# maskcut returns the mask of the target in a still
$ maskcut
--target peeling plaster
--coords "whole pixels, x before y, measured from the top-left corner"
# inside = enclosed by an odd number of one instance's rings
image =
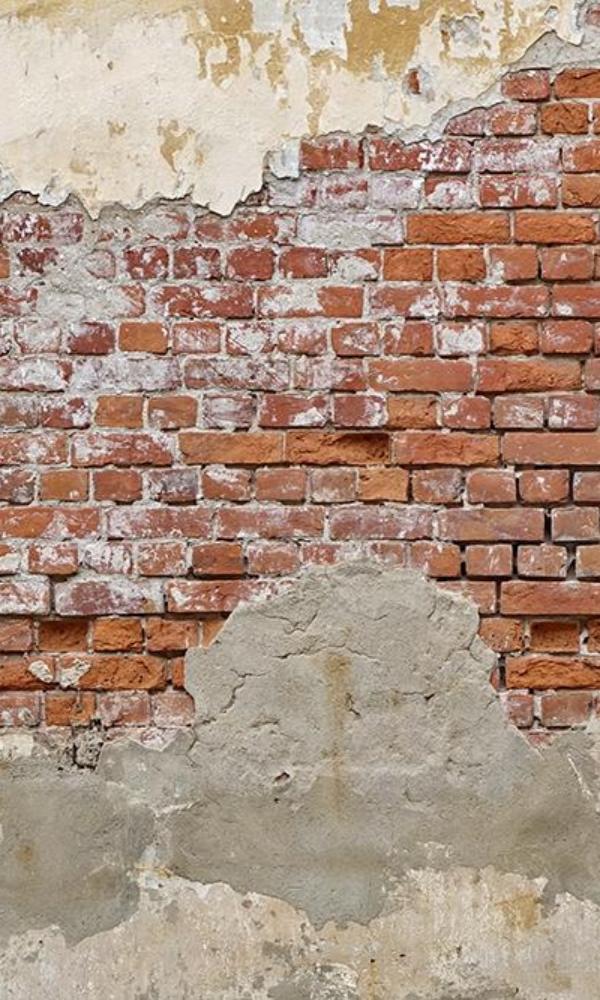
[[[507,722],[487,678],[496,658],[478,638],[476,608],[411,572],[359,565],[309,572],[284,594],[236,610],[209,649],[189,652],[185,680],[198,706],[195,727],[158,747],[126,740],[82,749],[81,772],[41,737],[18,746],[8,736],[0,776],[0,979],[6,1000],[41,1000],[53,994],[71,1000],[361,1000],[571,1000],[596,996],[600,966],[597,943],[600,930],[599,761],[597,731],[576,732],[539,753]]]
[[[265,159],[270,153],[281,170],[302,135],[340,131],[361,132],[368,124],[401,131],[424,130],[446,108],[475,99],[495,83],[505,69],[551,29],[559,39],[575,44],[581,40],[578,0],[316,0],[203,0],[193,5],[177,0],[150,0],[143,9],[128,0],[100,5],[90,0],[39,0],[35,2],[0,0],[0,56],[4,78],[11,81],[12,100],[5,100],[0,118],[0,198],[23,189],[54,205],[74,193],[94,215],[111,202],[135,208],[156,197],[177,198],[190,194],[193,200],[224,214],[261,184]],[[406,79],[416,67],[423,82],[421,93],[413,94]]]

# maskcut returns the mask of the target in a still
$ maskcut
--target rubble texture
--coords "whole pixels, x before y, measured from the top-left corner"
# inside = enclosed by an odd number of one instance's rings
[[[568,999],[593,995],[598,969],[593,944],[600,926],[597,835],[598,769],[594,734],[574,734],[539,754],[506,720],[487,678],[495,658],[477,636],[478,614],[472,605],[408,571],[366,565],[310,572],[285,595],[237,610],[210,649],[187,654],[186,680],[199,708],[192,731],[160,749],[119,741],[104,749],[94,773],[63,767],[40,745],[25,757],[27,734],[16,734],[0,787],[3,838],[0,847],[0,973],[8,1000],[40,1000],[57,991],[63,998],[141,997],[175,1000],[186,996],[262,1000],[347,1000],[395,997],[399,1000]]]

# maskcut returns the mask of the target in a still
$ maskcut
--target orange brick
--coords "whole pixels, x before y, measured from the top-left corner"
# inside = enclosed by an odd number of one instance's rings
[[[119,346],[122,351],[143,352],[161,354],[166,352],[168,344],[167,333],[162,324],[153,322],[128,322],[121,324],[119,331]]]

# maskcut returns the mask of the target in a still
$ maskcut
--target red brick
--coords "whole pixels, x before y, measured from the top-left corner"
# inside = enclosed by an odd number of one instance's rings
[[[162,324],[151,322],[129,322],[121,324],[119,331],[119,348],[124,351],[143,352],[158,354],[162,354],[166,352],[168,345],[167,333]]]
[[[362,316],[363,307],[363,291],[361,287],[323,285],[319,287],[298,286],[293,285],[260,287],[258,291],[258,315],[267,318],[308,317],[312,316],[350,318]]]
[[[519,546],[517,560],[517,567],[519,575],[526,577],[540,578],[547,577],[566,577],[568,562],[568,552],[566,548],[549,544],[543,544],[535,546]]]
[[[530,648],[536,651],[551,652],[578,652],[580,639],[578,622],[554,620],[537,620],[530,623]]]
[[[544,244],[592,243],[596,241],[596,227],[593,219],[586,215],[566,212],[557,213],[541,211],[530,212],[520,211],[515,214],[514,234],[516,240],[529,243],[533,242]]]
[[[420,431],[409,431],[394,434],[393,451],[393,459],[403,465],[453,465],[463,466],[495,464],[498,458],[498,441],[493,435],[473,434],[458,432],[451,433]]]
[[[188,322],[182,321],[172,325],[172,348],[174,354],[209,354],[218,352],[220,346],[221,334],[218,323],[212,322],[192,321]]]
[[[553,429],[576,429],[584,430],[597,428],[598,424],[600,402],[597,398],[583,395],[564,395],[550,398],[548,408],[548,426]]]
[[[433,252],[429,249],[398,248],[384,251],[383,264],[383,276],[385,280],[400,281],[430,281],[433,275]]]
[[[34,639],[33,628],[33,624],[30,620],[17,618],[13,619],[5,617],[0,622],[0,652],[25,652],[32,648]]]
[[[502,82],[502,94],[509,99],[527,101],[544,101],[550,96],[550,84],[549,75],[546,70],[521,70],[506,75]]]
[[[592,278],[594,271],[594,257],[590,247],[574,247],[548,248],[541,251],[542,278],[552,280],[583,280]]]
[[[325,522],[325,515],[323,509],[316,507],[244,507],[221,508],[216,515],[215,526],[216,535],[220,538],[228,539],[261,537],[267,539],[314,537],[322,535]]]
[[[137,566],[139,574],[143,576],[172,576],[185,575],[187,568],[185,543],[179,542],[155,542],[143,543],[138,546],[137,555]]]
[[[58,668],[59,678],[68,678],[74,671],[78,676],[72,685],[81,690],[95,691],[132,690],[155,690],[166,686],[166,673],[164,663],[161,658],[139,654],[124,654],[120,655],[102,654],[86,655],[70,653],[60,657]]]
[[[463,483],[462,474],[458,469],[443,469],[421,470],[413,471],[411,478],[413,499],[418,502],[438,504],[443,503],[455,503],[460,500]]]
[[[300,163],[303,170],[342,170],[358,168],[362,165],[362,153],[359,141],[350,137],[338,136],[326,136],[312,139],[304,139],[301,144],[300,155]]]
[[[257,542],[249,545],[247,551],[248,569],[249,573],[264,575],[284,575],[297,572],[300,566],[300,559],[298,546],[292,543],[282,542]]]
[[[72,461],[75,466],[96,467],[107,465],[155,465],[162,466],[172,464],[173,458],[170,443],[167,438],[156,433],[141,432],[136,434],[89,432],[74,436],[72,446]]]
[[[538,332],[536,323],[515,320],[511,321],[492,323],[490,331],[490,349],[493,353],[506,354],[529,354],[536,353],[538,349]]]
[[[588,122],[589,116],[588,106],[583,103],[569,102],[552,103],[542,107],[540,115],[540,123],[542,131],[551,134],[584,134],[588,132],[589,126]]]
[[[593,68],[564,69],[557,75],[554,85],[554,91],[557,98],[589,98],[600,97],[600,71]]]
[[[149,724],[151,716],[149,695],[144,691],[120,691],[108,693],[101,693],[97,695],[97,713],[102,725],[108,728],[114,726],[143,726]]]
[[[95,717],[96,705],[95,695],[90,692],[47,692],[44,702],[45,710],[45,721],[48,726],[85,726]]]
[[[408,217],[407,224],[407,242],[412,243],[457,244],[469,243],[480,244],[508,242],[510,235],[509,217],[505,213],[455,212],[428,213],[422,212]]]
[[[372,170],[404,171],[409,170],[454,173],[468,172],[471,166],[472,153],[470,144],[462,139],[443,140],[437,143],[424,142],[407,145],[401,141],[392,137],[376,136],[369,139],[369,165]]]
[[[398,392],[456,392],[467,391],[473,387],[473,372],[469,362],[458,360],[420,359],[391,359],[373,360],[368,362],[370,383],[374,389]]]
[[[437,269],[439,279],[443,281],[453,280],[460,281],[478,281],[486,277],[486,265],[483,251],[479,249],[469,248],[460,249],[444,250],[437,250]]]
[[[383,349],[385,354],[396,355],[432,355],[434,351],[433,338],[433,328],[431,324],[423,321],[402,321],[398,324],[387,324],[384,328],[384,338]]]
[[[549,727],[566,727],[586,724],[592,708],[592,696],[584,692],[570,692],[543,693],[540,700],[540,720],[543,725]]]
[[[480,635],[483,641],[495,651],[501,653],[517,651],[522,648],[523,639],[522,624],[518,619],[504,618],[484,618],[480,623]]]
[[[142,479],[140,474],[131,470],[107,470],[94,473],[94,494],[97,501],[116,501],[128,503],[140,498],[142,493]]]
[[[466,551],[466,571],[469,576],[480,577],[508,577],[512,575],[513,565],[512,547],[506,543],[497,545],[468,545]]]
[[[166,591],[168,611],[177,613],[211,613],[232,611],[239,602],[268,592],[265,582],[250,580],[213,580],[209,581],[180,581],[167,584]]]
[[[570,143],[563,146],[563,166],[565,171],[569,171],[577,173],[592,173],[598,170],[600,163],[600,140],[596,139],[587,139],[583,140],[574,140]]]
[[[251,496],[251,471],[243,469],[233,469],[228,467],[216,466],[204,470],[202,474],[202,493],[205,498],[211,500],[248,500]]]
[[[500,397],[496,397],[493,402],[493,423],[496,428],[543,428],[545,412],[545,399],[541,397],[522,395],[507,395]]]
[[[520,360],[498,358],[489,360],[480,360],[478,364],[478,392],[509,392],[522,391],[541,392],[558,389],[575,389],[581,387],[581,366],[575,361]]]
[[[467,497],[470,503],[514,503],[516,499],[516,486],[514,473],[509,470],[493,470],[478,470],[467,473]]]
[[[431,538],[433,526],[432,515],[426,508],[399,506],[394,507],[388,506],[361,505],[357,506],[345,506],[332,510],[330,517],[330,526],[331,538],[335,540],[363,538],[406,539]]]
[[[240,318],[249,317],[254,314],[254,294],[251,286],[235,282],[229,283],[223,282],[206,289],[199,286],[188,285],[160,286],[153,292],[153,301],[156,308],[163,311],[167,317],[201,318]]]
[[[596,545],[578,546],[576,556],[576,573],[577,577],[600,577],[600,544],[594,544]],[[590,538],[597,538],[597,534],[588,536]]]
[[[147,618],[144,623],[148,651],[154,653],[163,653],[170,654],[174,652],[181,652],[198,645],[198,622],[191,620],[178,620],[163,618]]]
[[[310,495],[313,502],[322,503],[334,503],[355,500],[357,491],[357,478],[355,469],[333,468],[315,469],[311,475]]]
[[[550,320],[541,325],[540,348],[542,352],[563,354],[574,353],[587,353],[591,349],[593,337],[593,325],[583,320]]]
[[[106,619],[98,619],[94,622],[93,631],[93,646],[95,650],[105,652],[139,652],[143,647],[142,625],[138,618],[108,618]]]
[[[197,278],[204,280],[217,279],[222,276],[221,270],[220,253],[217,248],[193,247],[175,248],[173,252],[173,276],[178,279]]]
[[[360,471],[358,490],[359,498],[363,501],[406,501],[408,497],[408,487],[409,477],[407,472],[402,469],[365,469]]]
[[[68,576],[76,573],[79,567],[78,547],[74,544],[69,542],[41,545],[34,545],[29,548],[28,557],[28,572],[45,574],[51,576]]]
[[[529,692],[511,691],[503,692],[502,698],[502,702],[508,721],[519,728],[528,728],[533,724],[534,714],[534,698]]]
[[[600,677],[600,660],[589,658],[564,657],[538,654],[507,659],[506,681],[508,688],[519,688],[530,687],[542,690],[550,688],[597,688]]]
[[[114,580],[76,579],[55,584],[55,605],[58,615],[87,617],[95,615],[159,613],[162,609],[162,604],[158,590],[154,582],[135,582],[129,579],[126,586],[118,577]],[[43,607],[42,612],[48,609]]]
[[[509,581],[502,584],[501,597],[501,605],[502,613],[512,615],[576,615],[593,615],[597,612],[600,595],[600,584],[574,581],[542,582]]]
[[[0,536],[19,538],[42,538],[56,539],[96,537],[100,522],[99,511],[88,508],[40,506],[16,509],[12,508],[0,508]]]
[[[195,710],[193,700],[186,691],[168,690],[151,695],[153,722],[158,728],[166,728],[187,726],[193,724],[195,716]]]
[[[496,319],[539,317],[546,315],[549,307],[549,290],[541,285],[523,286],[481,286],[459,285],[450,290],[446,288],[444,311],[449,318],[472,317],[485,317]]]
[[[312,394],[304,395],[291,393],[265,394],[259,407],[258,422],[261,427],[319,427],[327,423],[329,411],[329,401],[325,394]]]
[[[479,396],[463,396],[444,404],[443,411],[443,425],[454,429],[479,430],[489,428],[491,421],[491,407],[490,402],[487,398]]]
[[[555,207],[558,203],[559,183],[556,176],[540,174],[532,177],[525,174],[510,174],[482,175],[480,179],[479,194],[481,206],[488,208],[543,208]]]
[[[521,499],[528,503],[559,503],[567,499],[569,495],[569,474],[567,470],[557,469],[559,470],[524,470],[519,477],[519,492]],[[597,496],[600,500],[600,488]]]
[[[449,543],[422,541],[410,542],[409,549],[409,557],[408,562],[410,566],[419,570],[434,578],[451,578],[460,576],[461,558],[459,547]]]
[[[495,247],[490,249],[490,256],[491,274],[493,279],[508,282],[519,282],[536,279],[538,275],[538,261],[536,248],[529,246],[519,247]]]
[[[438,427],[440,423],[438,415],[438,402],[435,396],[422,395],[418,396],[401,395],[388,397],[388,424],[389,428],[410,429],[425,429]]]
[[[544,517],[542,511],[530,508],[524,509],[484,509],[452,509],[442,511],[439,516],[439,530],[441,538],[457,541],[534,541],[544,539]]]
[[[598,207],[600,203],[600,177],[595,175],[579,174],[567,175],[562,178],[562,192],[563,204],[568,207]],[[600,153],[599,153],[596,165],[600,165]]]
[[[228,276],[235,279],[248,280],[267,280],[273,276],[275,256],[272,250],[264,247],[244,247],[232,250],[227,256],[227,268]]]
[[[337,324],[332,329],[331,334],[332,348],[339,356],[360,357],[379,353],[380,347],[380,337],[378,328],[375,323],[363,322],[350,322]]]
[[[73,470],[55,470],[41,473],[40,478],[40,500],[56,500],[68,502],[82,501],[88,499],[88,475],[85,471]]]
[[[505,461],[518,464],[546,466],[597,465],[600,461],[600,437],[591,432],[564,432],[540,434],[515,432],[505,434],[503,442],[503,454]]]
[[[326,277],[328,272],[327,251],[310,247],[291,247],[282,252],[279,259],[279,266],[281,273],[287,277],[298,279]]]
[[[379,432],[350,432],[344,433],[309,431],[287,431],[285,460],[293,464],[336,465],[369,465],[388,461],[389,456],[389,435]]]
[[[184,462],[191,464],[204,464],[217,463],[227,465],[258,465],[281,462],[283,458],[284,439],[282,433],[266,431],[247,434],[230,434],[222,432],[204,432],[186,431],[179,434],[180,449]]]
[[[97,426],[118,427],[130,429],[141,428],[143,423],[143,398],[135,396],[122,396],[113,395],[98,397],[95,416],[95,422]]]
[[[491,108],[488,113],[487,120],[488,129],[494,135],[530,135],[536,132],[537,126],[537,112],[535,108],[517,105],[501,104]]]
[[[41,717],[41,703],[39,694],[20,692],[0,692],[0,728],[31,727],[39,724]]]
[[[46,651],[62,651],[83,650],[87,648],[89,626],[87,620],[48,619],[39,623],[38,640],[38,649]]]
[[[168,276],[169,260],[167,248],[151,245],[127,250],[124,255],[126,271],[131,278],[140,280],[163,279]]]
[[[307,472],[302,469],[292,469],[286,468],[285,470],[271,469],[258,469],[255,474],[256,498],[260,500],[300,501],[305,498],[307,487]]]
[[[192,547],[192,563],[194,575],[203,576],[215,576],[219,577],[244,575],[244,565],[242,547],[239,542],[208,542]]]

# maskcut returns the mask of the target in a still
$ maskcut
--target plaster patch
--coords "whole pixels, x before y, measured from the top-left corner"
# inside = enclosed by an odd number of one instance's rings
[[[347,0],[277,3],[200,0],[192,8],[177,0],[153,0],[141,10],[129,1],[98,6],[90,0],[30,3],[1,0],[0,5],[0,54],[4,71],[20,99],[5,102],[0,119],[0,197],[25,189],[52,205],[75,193],[94,216],[108,203],[136,208],[156,197],[179,198],[189,194],[195,202],[227,214],[239,200],[261,187],[264,162],[270,153],[278,170],[295,169],[290,149],[306,134],[340,131],[359,132],[371,124],[403,132],[426,129],[441,111],[447,118],[453,101],[464,105],[494,85],[503,71],[548,31],[548,0],[514,0],[510,4],[469,0],[416,0],[400,3]],[[576,0],[558,0],[551,26],[557,37],[575,44],[581,40]],[[416,95],[406,84],[406,76],[416,65],[425,84]]]
[[[496,658],[477,637],[478,614],[471,605],[411,572],[357,564],[307,573],[288,592],[236,610],[209,649],[189,652],[185,680],[198,709],[194,729],[156,747],[119,739],[85,757],[86,773],[68,767],[57,751],[5,762],[0,775],[0,937],[0,974],[9,1000],[38,1000],[58,991],[63,998],[148,997],[171,1000],[199,994],[226,1000],[372,1000],[508,1000],[564,1000],[593,995],[600,969],[595,944],[600,928],[597,733],[577,732],[539,753],[508,725],[488,678]]]

